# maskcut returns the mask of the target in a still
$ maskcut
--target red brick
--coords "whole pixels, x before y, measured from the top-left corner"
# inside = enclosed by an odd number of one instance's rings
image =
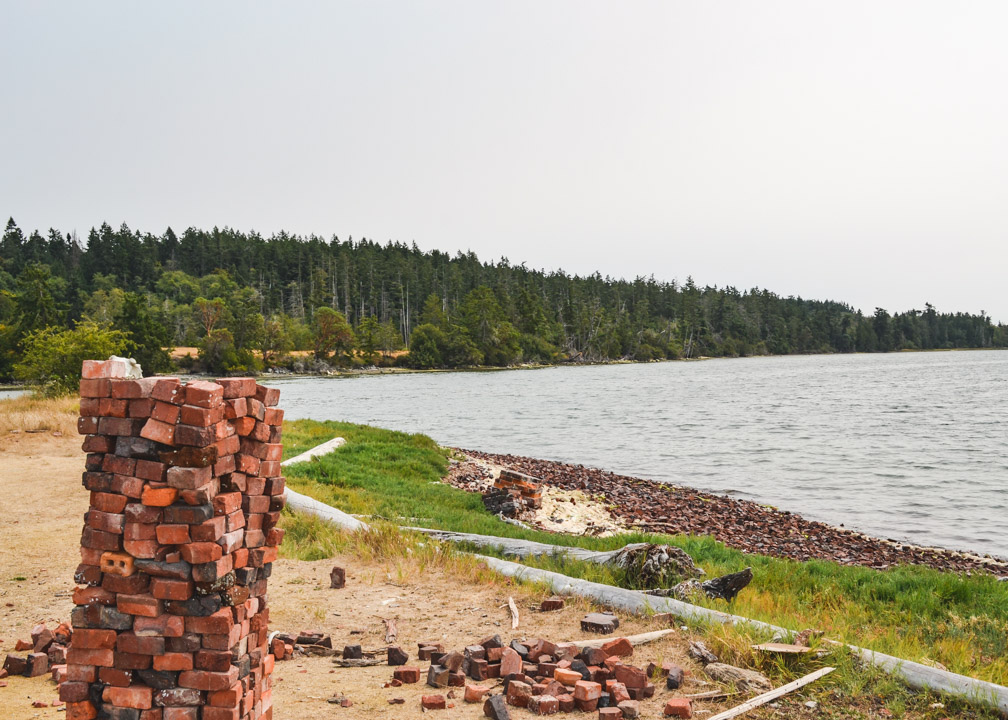
[[[202,711],[202,720],[239,720],[239,706],[229,708],[221,707],[204,707]]]
[[[128,499],[123,495],[108,493],[96,492],[92,492],[90,496],[90,507],[101,512],[110,513],[122,513],[125,508]]]
[[[211,408],[199,407],[191,405],[183,405],[181,409],[179,421],[183,424],[199,427],[209,427],[219,422],[224,419],[224,409],[223,405]]]
[[[115,604],[116,598],[111,592],[99,587],[94,587],[82,588],[78,587],[73,590],[72,597],[74,605],[111,605]]]
[[[210,482],[212,478],[212,470],[208,467],[171,467],[167,469],[166,480],[169,486],[180,489],[195,489],[203,486]]]
[[[249,435],[254,429],[256,422],[255,418],[250,416],[245,416],[236,419],[232,424],[238,436],[244,437]]]
[[[94,720],[97,716],[97,711],[93,704],[88,700],[83,702],[73,702],[67,703],[65,715],[66,720]]]
[[[226,528],[226,518],[219,515],[197,525],[191,525],[190,532],[193,542],[217,542],[224,535]]]
[[[154,617],[136,617],[133,626],[133,633],[139,636],[183,637],[184,633],[184,617],[164,614]]]
[[[196,669],[217,672],[226,672],[231,665],[232,652],[228,651],[201,650],[194,655],[194,666]]]
[[[110,483],[108,489],[114,492],[125,495],[131,498],[140,498],[145,486],[144,482],[138,478],[124,475],[113,475]]]
[[[127,688],[108,687],[104,691],[102,696],[103,700],[112,704],[117,707],[140,709],[152,708],[152,688],[143,686],[132,686]]]
[[[114,663],[114,652],[110,649],[99,649],[75,648],[71,646],[67,653],[67,662],[68,666],[79,664],[102,667],[111,667]]]
[[[672,698],[667,701],[663,711],[665,716],[673,716],[683,718],[690,718],[692,715],[691,701],[686,698]]]
[[[613,656],[626,657],[633,654],[633,646],[627,638],[621,637],[605,642],[600,648],[604,652],[606,657]]]
[[[109,417],[124,418],[128,416],[128,401],[123,399],[105,398],[101,398],[99,404],[99,415]]]
[[[603,708],[599,708],[599,720],[619,720],[624,717],[621,709],[617,707],[605,707]]]
[[[81,665],[67,665],[67,682],[81,682],[88,683],[95,682],[98,677],[98,670],[95,666]]]
[[[242,494],[239,492],[220,493],[215,497],[212,502],[214,509],[216,515],[228,515],[240,509],[242,504]]]
[[[280,390],[277,388],[260,385],[256,386],[255,398],[261,402],[266,406],[274,406],[279,402],[280,394]]]
[[[175,425],[164,422],[151,418],[146,421],[140,433],[141,437],[167,445],[174,445]]]
[[[82,450],[87,453],[102,453],[111,452],[114,448],[114,440],[108,437],[99,435],[87,435],[82,446]]]
[[[100,417],[98,425],[98,431],[100,434],[116,436],[130,436],[134,434],[134,426],[138,421],[126,418],[106,417]]]
[[[215,673],[214,672],[194,670],[181,672],[178,681],[179,687],[184,687],[207,691],[225,690],[233,686],[238,678],[238,668],[233,666],[227,672]]]
[[[150,414],[151,418],[158,421],[169,424],[174,424],[178,422],[180,411],[179,406],[168,402],[156,401],[155,402]]]
[[[151,378],[129,379],[113,379],[111,382],[111,395],[114,398],[127,399],[133,399],[146,398],[150,397],[153,388],[157,381],[157,378],[149,377]]]
[[[396,668],[393,672],[393,678],[402,682],[403,683],[415,683],[419,682],[420,676],[420,668],[403,666]]]
[[[282,409],[270,407],[265,410],[263,421],[270,425],[279,426],[283,423],[284,412]]]
[[[79,417],[77,421],[77,428],[78,434],[91,435],[98,433],[99,429],[99,418],[95,417]]]
[[[169,403],[181,405],[184,393],[181,390],[181,384],[179,378],[165,377],[161,377],[155,382],[151,392],[151,397],[156,400]]]
[[[128,406],[128,416],[131,418],[141,418],[145,419],[151,416],[152,411],[155,401],[149,398],[130,400]]]
[[[106,360],[84,360],[82,364],[81,377],[86,379],[109,378],[122,377],[126,366],[122,361]]]
[[[156,540],[123,540],[123,546],[124,550],[135,558],[142,559],[153,559],[157,557],[161,547]]]
[[[125,516],[122,514],[116,514],[104,512],[94,509],[87,511],[87,525],[99,531],[114,534],[118,534],[123,533],[125,524]]]
[[[177,500],[178,493],[177,489],[168,487],[160,488],[146,487],[143,491],[141,497],[141,503],[146,506],[163,507],[169,506]]]
[[[594,700],[598,700],[602,693],[601,684],[589,681],[581,680],[575,683],[574,690],[574,696],[575,700],[583,700],[587,701]]]
[[[193,542],[182,546],[180,549],[183,559],[192,564],[203,564],[213,562],[222,558],[222,548],[214,542]]]
[[[81,379],[79,386],[79,393],[81,397],[98,398],[107,397],[111,397],[111,381],[105,377],[98,379]]]
[[[155,531],[158,542],[165,545],[179,545],[191,542],[189,531],[189,525],[183,524],[161,524],[156,526]]]
[[[132,683],[132,671],[119,669],[112,667],[103,667],[98,674],[98,678],[102,683],[118,687],[129,687]]]
[[[152,595],[158,599],[183,601],[193,598],[194,585],[191,581],[165,578],[152,578],[150,587]]]
[[[218,379],[217,383],[222,386],[223,398],[228,399],[244,398],[254,396],[256,391],[256,382],[254,378],[248,377],[237,377],[235,378],[226,378]]]
[[[163,707],[163,713],[162,720],[199,720],[199,707]]]
[[[162,614],[162,603],[151,595],[129,595],[119,594],[116,599],[117,609],[121,612],[133,615],[145,617],[156,617]]]
[[[196,447],[206,447],[214,443],[217,439],[213,428],[207,428],[181,424],[175,425],[175,444]]]
[[[73,634],[72,639],[72,648],[77,649],[106,649],[110,650],[115,648],[117,635],[115,630],[103,629],[93,629],[77,628]]]
[[[154,540],[156,537],[156,532],[157,526],[152,523],[136,523],[132,522],[124,524],[124,539],[129,540]]]
[[[613,674],[618,681],[622,683],[629,689],[637,689],[644,688],[647,683],[647,676],[643,669],[634,666],[622,664],[617,664],[613,669]]]
[[[240,397],[241,398],[227,399],[225,401],[225,417],[231,420],[245,416],[247,413],[247,405],[246,398]]]
[[[223,608],[209,616],[199,617],[185,617],[185,625],[187,632],[202,634],[226,634],[233,628],[234,622],[230,608]]]
[[[185,387],[185,403],[189,405],[193,405],[204,408],[212,408],[221,405],[223,401],[223,388],[220,384],[204,381],[196,381],[188,383]]]
[[[433,695],[423,695],[421,698],[421,704],[424,709],[432,710],[433,709],[446,709],[446,700],[444,695],[438,694]]]
[[[164,653],[165,649],[165,643],[164,638],[155,636],[139,636],[133,633],[124,632],[118,634],[116,642],[116,650],[120,653],[127,653],[145,655],[159,655]]]
[[[579,681],[583,680],[583,676],[579,672],[563,668],[557,667],[554,671],[553,677],[559,682],[567,686],[572,687]]]
[[[138,502],[129,502],[125,508],[126,522],[151,523],[156,524],[161,522],[163,511],[161,507],[146,506]],[[163,487],[152,483],[151,487]]]
[[[165,653],[153,658],[153,669],[161,671],[184,671],[193,669],[193,656],[188,653]]]

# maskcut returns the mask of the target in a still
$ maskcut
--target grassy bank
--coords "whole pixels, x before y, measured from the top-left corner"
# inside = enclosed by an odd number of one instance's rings
[[[709,606],[795,629],[810,627],[825,631],[827,637],[865,646],[903,658],[942,665],[955,672],[1008,685],[1008,585],[988,576],[963,576],[916,567],[899,567],[884,572],[821,561],[803,563],[739,553],[710,538],[634,534],[602,539],[529,531],[504,523],[485,511],[478,496],[438,482],[447,467],[447,453],[427,437],[335,422],[298,421],[285,424],[285,456],[291,456],[339,434],[347,439],[347,446],[319,461],[287,468],[289,486],[349,512],[391,522],[527,539],[603,550],[638,541],[662,541],[682,547],[712,576],[753,566],[755,581],[732,603],[709,601]],[[290,532],[283,551],[299,558],[325,557],[332,536],[319,527],[287,519]],[[626,581],[618,572],[588,564],[545,558],[538,565],[576,576],[622,586]]]

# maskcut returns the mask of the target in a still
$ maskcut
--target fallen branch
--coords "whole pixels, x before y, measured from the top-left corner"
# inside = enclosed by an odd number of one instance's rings
[[[707,720],[729,720],[753,709],[802,687],[832,672],[836,668],[830,667],[825,667],[785,685],[757,696],[733,708],[713,716]]]
[[[346,659],[335,659],[334,664],[340,667],[351,668],[374,666],[383,664],[386,660],[377,656],[376,658]]]

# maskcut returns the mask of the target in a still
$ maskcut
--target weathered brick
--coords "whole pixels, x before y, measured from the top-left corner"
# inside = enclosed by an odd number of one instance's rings
[[[174,424],[160,421],[152,417],[146,421],[140,432],[140,436],[169,446],[174,444],[175,438],[176,425]]]
[[[102,698],[107,702],[119,707],[138,709],[146,709],[152,707],[152,690],[150,687],[138,686],[133,686],[126,688],[108,687],[103,691]]]
[[[215,691],[228,689],[238,681],[238,668],[233,666],[228,671],[217,673],[213,672],[196,670],[184,671],[179,674],[179,687],[192,688],[204,691]]]
[[[220,384],[204,381],[196,381],[188,383],[185,387],[185,403],[204,408],[212,408],[221,405],[223,401],[223,388]]]

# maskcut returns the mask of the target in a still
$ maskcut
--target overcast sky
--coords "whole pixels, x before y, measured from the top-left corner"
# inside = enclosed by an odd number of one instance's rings
[[[290,2],[50,3],[1,1],[0,211],[26,229],[86,230],[105,221],[151,232],[215,226],[415,242],[423,249],[472,250],[482,257],[583,274],[684,280],[690,274],[699,284],[766,287],[780,294],[846,301],[863,310],[922,308],[926,300],[946,311],[985,312],[1008,323],[1008,41],[1008,4],[1001,2],[633,2]]]

